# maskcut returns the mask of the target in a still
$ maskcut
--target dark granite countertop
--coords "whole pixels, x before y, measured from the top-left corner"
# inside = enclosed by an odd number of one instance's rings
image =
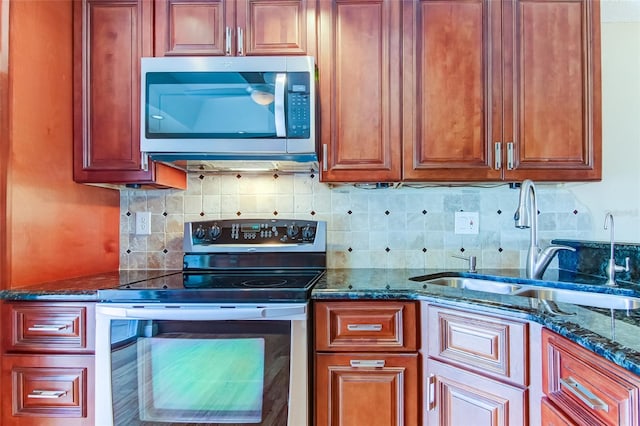
[[[621,293],[626,295],[640,297],[640,285],[632,283],[621,283],[619,288],[604,287],[604,280],[599,277],[580,276],[566,271],[551,270],[544,274],[543,280],[531,280],[524,278],[524,271],[515,270],[483,271],[472,273],[461,271],[444,272],[436,270],[330,269],[315,287],[312,293],[312,299],[361,299],[396,300],[400,299],[423,300],[453,307],[459,307],[487,313],[534,321],[550,329],[634,373],[640,376],[640,310],[631,311],[619,310],[612,312],[607,309],[590,308],[564,303],[555,304],[561,311],[573,315],[562,316],[552,314],[541,308],[535,299],[510,295],[497,294],[412,281],[411,277],[435,278],[445,276],[457,276],[479,278],[529,285],[543,285],[552,287],[569,288],[607,293]]]
[[[481,270],[476,272],[411,269],[329,269],[312,291],[312,299],[334,299],[423,300],[453,307],[461,307],[491,314],[504,315],[537,322],[632,372],[640,375],[640,311],[615,311],[613,319],[610,310],[590,308],[570,304],[556,303],[561,310],[575,315],[567,316],[556,316],[534,305],[535,299],[448,287],[409,280],[413,277],[435,278],[440,276],[456,276],[480,278],[529,285],[542,285],[561,288],[566,287],[605,293],[618,293],[640,297],[640,284],[632,282],[620,282],[618,288],[605,287],[602,277],[580,274],[559,270],[548,270],[541,281],[527,280],[520,270]],[[180,270],[123,270],[11,289],[0,290],[0,299],[30,301],[99,301],[98,290],[113,289],[119,286],[147,281],[180,273]]]
[[[11,300],[36,301],[40,300],[57,301],[98,301],[98,290],[112,289],[122,285],[131,284],[182,272],[178,270],[121,270],[49,282],[23,287],[0,290],[0,299]]]

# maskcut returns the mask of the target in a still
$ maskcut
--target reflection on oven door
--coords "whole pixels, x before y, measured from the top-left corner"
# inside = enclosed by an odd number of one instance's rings
[[[286,426],[288,414],[291,338],[290,321],[139,321],[139,325],[127,328],[119,324],[121,330],[138,327],[140,331],[136,338],[111,343],[114,425],[165,425],[170,424]]]

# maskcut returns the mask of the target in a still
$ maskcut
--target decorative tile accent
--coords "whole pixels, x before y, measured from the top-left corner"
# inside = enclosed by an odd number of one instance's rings
[[[333,268],[445,268],[465,269],[465,262],[452,257],[453,254],[475,255],[478,259],[478,268],[523,268],[528,246],[529,231],[515,228],[512,213],[517,207],[519,192],[504,185],[490,187],[458,186],[432,186],[421,188],[398,186],[370,190],[347,185],[329,185],[320,183],[317,174],[289,174],[257,175],[192,173],[188,175],[188,190],[122,190],[121,195],[121,269],[182,269],[182,235],[184,222],[216,219],[272,217],[328,221],[327,251],[328,267]],[[590,229],[591,219],[586,208],[578,203],[570,192],[563,188],[548,185],[539,188],[538,199],[540,203],[539,228],[540,243],[546,245],[554,238],[585,239],[584,229]],[[454,235],[454,211],[479,211],[480,231],[478,235]],[[148,236],[134,236],[135,212],[152,211],[152,234]]]

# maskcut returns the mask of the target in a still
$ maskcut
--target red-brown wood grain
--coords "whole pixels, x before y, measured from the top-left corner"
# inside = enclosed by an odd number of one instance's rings
[[[73,181],[72,170],[73,137],[72,58],[72,1],[26,1],[10,3],[9,38],[10,57],[8,80],[10,98],[8,104],[9,124],[2,132],[8,134],[8,141],[3,141],[3,149],[9,149],[6,177],[7,202],[2,211],[6,238],[1,253],[5,266],[1,285],[5,287],[19,287],[36,283],[118,269],[119,261],[119,195],[117,191],[80,185]]]
[[[363,182],[396,181],[400,179],[401,120],[401,9],[402,3],[394,0],[357,2],[339,0],[319,2],[318,64],[320,99],[320,125],[321,180],[325,182]]]

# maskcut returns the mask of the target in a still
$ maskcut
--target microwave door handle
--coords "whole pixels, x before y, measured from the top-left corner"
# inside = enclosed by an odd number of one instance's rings
[[[286,73],[277,73],[275,81],[275,89],[274,110],[276,134],[277,137],[286,137],[285,106]]]

